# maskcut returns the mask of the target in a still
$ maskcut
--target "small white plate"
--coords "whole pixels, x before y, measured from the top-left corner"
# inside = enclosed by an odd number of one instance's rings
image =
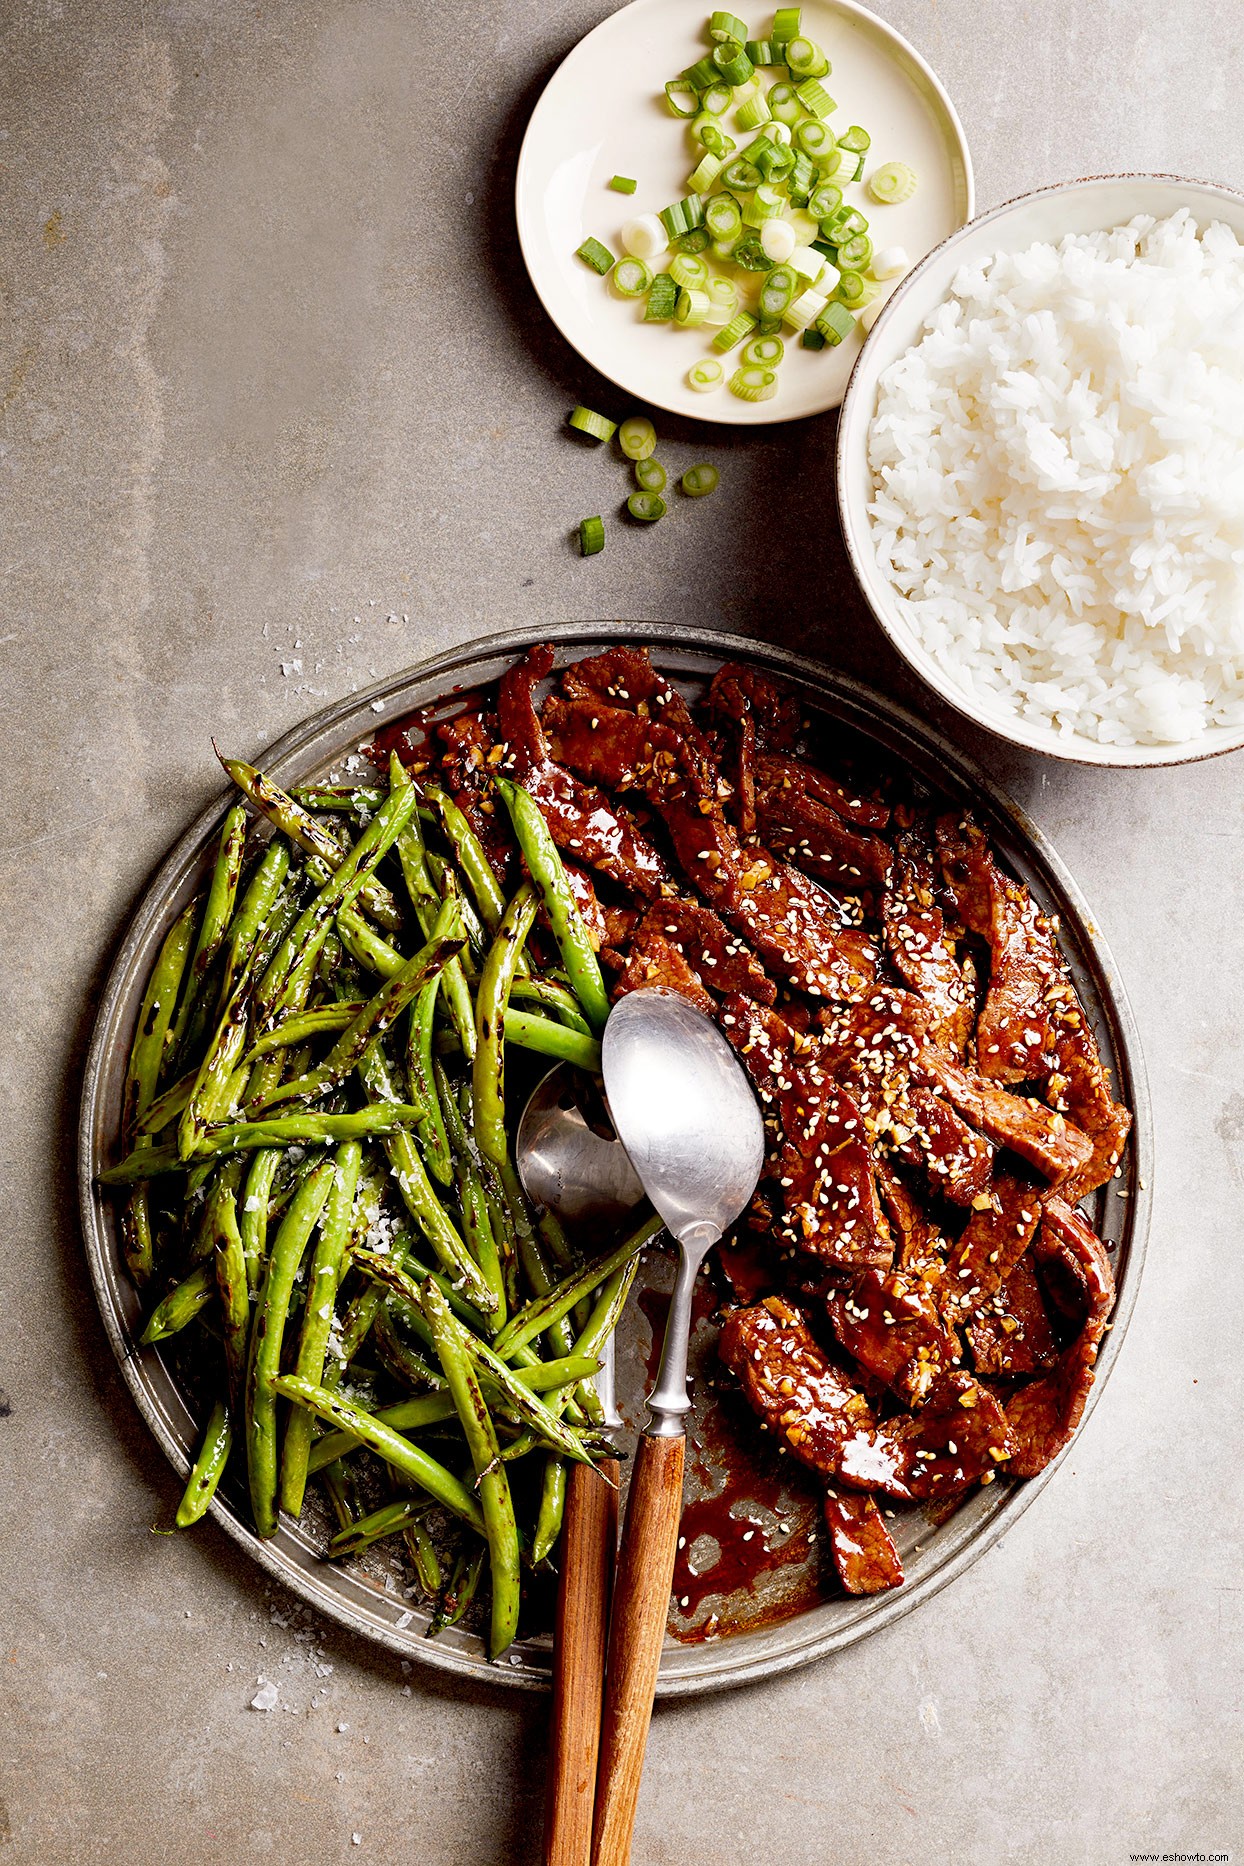
[[[823,352],[804,351],[790,333],[776,397],[760,404],[743,402],[724,389],[696,393],[685,382],[690,365],[711,351],[711,330],[643,324],[643,301],[624,301],[575,254],[585,237],[595,236],[620,256],[619,229],[627,219],[682,199],[695,160],[686,124],[669,113],[662,86],[705,53],[709,0],[633,0],[587,35],[562,62],[537,103],[520,152],[515,195],[520,243],[535,289],[556,326],[589,364],[635,399],[692,418],[742,425],[767,424],[821,413],[839,406],[860,345],[858,336]],[[873,138],[864,175],[888,159],[909,162],[919,178],[915,195],[902,205],[880,207],[868,200],[861,183],[847,189],[847,199],[867,214],[880,246],[904,246],[913,264],[972,217],[973,178],[966,138],[952,104],[932,70],[897,32],[852,0],[804,0],[802,31],[823,46],[833,69],[827,84],[838,103],[834,126],[862,125]],[[742,15],[756,37],[772,22],[769,5]],[[612,191],[607,184],[615,173],[637,178],[633,197]]]

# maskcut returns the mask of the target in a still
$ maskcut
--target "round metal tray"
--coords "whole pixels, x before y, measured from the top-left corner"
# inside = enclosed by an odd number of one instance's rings
[[[811,714],[907,766],[952,801],[966,801],[986,820],[1005,858],[1043,906],[1061,917],[1062,944],[1121,1097],[1136,1117],[1122,1177],[1097,1195],[1093,1217],[1112,1254],[1119,1292],[1112,1327],[1102,1347],[1085,1417],[1116,1363],[1135,1301],[1146,1240],[1152,1167],[1151,1109],[1135,1026],[1111,959],[1075,883],[1035,826],[961,753],[893,703],[799,656],[709,631],[648,623],[555,625],[542,634],[557,643],[559,664],[618,642],[644,642],[661,670],[691,694],[727,659],[742,658],[780,675],[798,691]],[[117,952],[101,1002],[85,1070],[79,1140],[80,1201],[87,1256],[105,1327],[130,1391],[165,1455],[181,1476],[188,1473],[198,1416],[160,1351],[137,1349],[141,1304],[123,1269],[114,1202],[99,1191],[95,1174],[115,1156],[122,1084],[133,1024],[152,960],[171,921],[203,883],[226,805],[224,799],[189,828],[157,871]],[[658,1686],[660,1695],[691,1695],[771,1676],[845,1647],[916,1608],[996,1542],[1049,1482],[1061,1458],[1036,1479],[1001,1481],[977,1492],[939,1524],[917,1511],[901,1513],[893,1525],[908,1578],[902,1589],[882,1596],[826,1599],[790,1617],[690,1645],[667,1640]],[[489,1665],[479,1638],[460,1627],[428,1641],[426,1614],[404,1593],[383,1552],[346,1566],[324,1562],[325,1523],[313,1515],[261,1541],[222,1494],[211,1506],[217,1521],[248,1554],[312,1608],[410,1659],[455,1672],[531,1688],[548,1688],[551,1644],[548,1635],[521,1641],[501,1664]],[[270,748],[264,765],[282,783],[315,782],[381,725],[454,692],[495,680],[533,637],[511,632],[474,641],[323,711]],[[631,1307],[619,1345],[619,1384],[623,1410],[641,1418],[643,1321]]]

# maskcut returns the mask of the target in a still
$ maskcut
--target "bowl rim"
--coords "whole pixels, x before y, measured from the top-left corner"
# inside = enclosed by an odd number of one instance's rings
[[[1090,768],[1157,769],[1196,763],[1244,748],[1244,726],[1216,744],[1185,740],[1165,745],[1116,746],[1078,736],[1063,741],[1049,728],[1031,726],[1017,715],[1012,722],[980,706],[942,671],[934,657],[922,649],[893,606],[876,600],[870,582],[869,525],[866,507],[850,489],[854,442],[865,443],[872,410],[865,402],[865,373],[862,368],[870,346],[866,339],[854,363],[840,411],[836,441],[835,488],[841,531],[855,581],[876,622],[910,670],[957,714],[1011,746]],[[980,229],[1003,220],[1033,203],[1110,184],[1143,183],[1198,190],[1234,204],[1244,213],[1244,190],[1224,182],[1160,171],[1119,171],[1086,175],[1024,191],[973,217],[923,256],[889,296],[868,337],[885,326],[893,310],[935,261]]]
[[[528,278],[542,308],[561,337],[588,367],[627,395],[637,392],[593,357],[567,331],[544,290],[529,246],[533,238],[524,205],[530,194],[527,171],[532,162],[532,132],[550,89],[591,39],[611,28],[626,14],[666,4],[666,0],[630,0],[628,4],[607,15],[572,45],[541,87],[524,131],[515,172],[514,208],[519,247]],[[956,233],[972,223],[976,205],[976,184],[970,147],[963,123],[946,86],[930,63],[892,23],[857,0],[822,0],[825,4],[864,23],[909,59],[928,86],[945,117],[963,168],[966,217]],[[841,399],[813,409],[773,413],[760,420],[743,415],[722,417],[706,410],[703,415],[644,392],[636,397],[647,405],[686,420],[712,426],[764,428],[821,417],[844,407],[854,369]]]

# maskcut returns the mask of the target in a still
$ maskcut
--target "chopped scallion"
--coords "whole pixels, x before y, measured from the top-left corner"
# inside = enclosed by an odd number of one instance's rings
[[[640,490],[630,495],[626,503],[628,512],[634,519],[647,523],[655,522],[665,515],[667,509],[666,502],[657,494]]]
[[[758,367],[747,367],[736,370],[729,380],[729,390],[739,398],[752,402],[758,402],[770,399],[776,394],[778,382],[775,370]]]
[[[796,95],[807,111],[813,116],[819,119],[824,119],[832,115],[837,108],[836,102],[825,89],[818,79],[807,79],[796,86]]]
[[[616,263],[611,276],[611,283],[615,291],[624,298],[637,298],[648,291],[653,281],[653,274],[645,261],[628,255]]]
[[[908,199],[914,194],[917,184],[916,172],[907,164],[902,162],[887,162],[874,171],[866,183],[867,190],[874,200],[882,204],[896,204]]]
[[[772,114],[764,93],[759,93],[737,109],[737,120],[740,127],[746,130],[754,130],[771,120]]]
[[[709,495],[717,489],[721,475],[716,467],[708,463],[702,463],[691,467],[684,472],[680,482],[682,489],[687,496],[697,498]]]
[[[672,114],[681,118],[691,118],[699,111],[699,91],[683,78],[666,83],[664,88],[668,107]]]
[[[700,195],[693,193],[661,210],[658,217],[670,238],[685,234],[701,226],[704,219],[704,205]]]
[[[621,450],[626,457],[633,460],[646,459],[655,451],[656,435],[653,424],[647,417],[632,416],[626,418],[618,429],[618,439]]]
[[[722,41],[715,49],[711,57],[723,81],[730,86],[744,85],[753,75],[753,66],[745,51],[744,41],[732,38]]]
[[[568,418],[571,427],[597,441],[609,441],[616,431],[616,425],[605,417],[583,406],[576,406]]]
[[[706,151],[697,165],[688,178],[688,186],[693,192],[704,194],[711,187],[724,165],[724,159],[720,156]]]
[[[603,522],[600,515],[581,519],[578,530],[580,554],[585,557],[599,552],[604,548],[605,536]]]
[[[774,84],[766,95],[773,118],[792,127],[802,119],[804,112],[791,83],[783,80]]]
[[[785,61],[793,77],[802,80],[819,78],[828,74],[830,70],[829,60],[819,45],[804,36],[798,36],[785,44]]]
[[[613,191],[628,195],[635,194],[637,187],[636,179],[615,174],[609,181],[608,186]]]
[[[710,40],[719,42],[731,39],[742,40],[746,38],[747,27],[743,21],[728,11],[714,11],[710,16],[708,28]]]
[[[724,81],[710,86],[701,96],[701,112],[716,117],[722,116],[734,103],[734,94],[729,84]]]
[[[712,302],[706,291],[695,288],[679,290],[675,311],[675,321],[681,325],[694,327],[704,323],[712,308]]]
[[[718,332],[712,341],[714,350],[724,354],[732,349],[750,335],[757,325],[757,319],[750,312],[740,312],[731,322]]]
[[[640,489],[652,493],[661,493],[666,486],[667,476],[665,468],[655,457],[648,456],[635,459],[633,466],[634,477]]]
[[[826,341],[820,330],[813,326],[801,332],[800,343],[802,348],[815,351],[823,350],[826,346]]]
[[[589,237],[578,247],[576,255],[602,277],[610,271],[614,263],[614,256],[602,243],[593,237]]]
[[[697,255],[678,253],[672,260],[669,267],[669,275],[678,287],[706,289],[708,278],[708,268],[704,260]]]
[[[660,219],[655,214],[645,214],[624,222],[620,232],[620,240],[627,254],[649,262],[667,249],[668,241],[665,229]]]
[[[751,339],[745,346],[741,354],[741,363],[745,366],[760,366],[768,368],[775,368],[782,362],[785,352],[785,345],[779,336],[758,336]]]
[[[770,35],[771,40],[775,43],[784,45],[799,36],[801,28],[801,7],[785,7],[776,9]]]
[[[836,345],[855,330],[855,318],[843,303],[829,303],[816,320],[815,328],[829,345]]]
[[[871,138],[867,132],[857,125],[853,125],[838,139],[841,147],[862,154],[866,153],[871,146]]]
[[[667,272],[654,277],[648,296],[643,321],[662,322],[672,321],[678,296],[678,285]]]
[[[707,392],[720,386],[724,378],[724,366],[715,358],[709,357],[700,359],[691,367],[687,374],[687,380],[690,387],[697,392]]]
[[[742,219],[740,205],[732,194],[722,193],[710,197],[705,206],[705,225],[711,237],[715,240],[734,239],[741,229]]]

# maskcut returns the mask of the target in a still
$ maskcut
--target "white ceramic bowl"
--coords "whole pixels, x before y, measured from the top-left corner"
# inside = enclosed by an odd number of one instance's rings
[[[926,319],[947,296],[960,265],[1000,252],[1021,250],[1035,242],[1124,225],[1139,213],[1165,217],[1186,206],[1201,225],[1220,220],[1244,240],[1244,195],[1223,185],[1165,175],[1119,175],[1086,178],[1037,190],[983,214],[942,242],[903,280],[886,305],[860,353],[844,401],[838,433],[837,476],[841,520],[853,569],[875,617],[901,655],[938,695],[961,714],[1014,744],[1066,760],[1104,766],[1166,766],[1244,747],[1244,730],[1216,726],[1193,740],[1159,745],[1117,746],[1032,723],[999,708],[989,708],[965,691],[917,638],[903,612],[902,601],[876,562],[867,507],[872,497],[872,477],[867,458],[868,435],[882,373],[918,340]]]
[[[743,401],[724,389],[697,393],[685,381],[690,366],[711,352],[712,331],[643,323],[641,302],[623,300],[575,255],[586,236],[596,236],[620,254],[619,228],[636,214],[655,212],[684,195],[692,160],[685,124],[669,115],[662,85],[703,54],[710,0],[630,0],[584,37],[557,68],[536,105],[523,143],[516,176],[516,213],[521,249],[536,291],[561,333],[590,365],[636,400],[687,417],[734,425],[772,424],[838,408],[859,346],[853,335],[836,348],[813,353],[789,339],[776,397],[760,404]],[[966,139],[951,102],[932,69],[893,28],[854,0],[804,0],[802,30],[823,45],[831,61],[836,128],[860,123],[874,138],[866,173],[881,160],[907,160],[921,178],[911,200],[885,209],[885,241],[920,256],[971,217],[973,209],[972,171]],[[860,183],[847,189],[847,199],[872,219],[876,211]],[[618,172],[638,180],[634,196],[612,192],[607,183]],[[766,5],[745,16],[759,31],[773,11]],[[625,401],[601,412],[627,414]]]

